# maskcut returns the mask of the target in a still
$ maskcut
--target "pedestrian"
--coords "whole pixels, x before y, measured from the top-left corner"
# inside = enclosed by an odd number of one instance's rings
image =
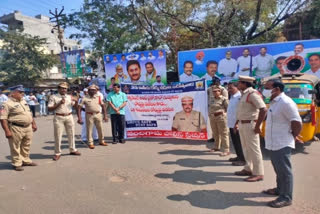
[[[292,99],[283,93],[284,89],[284,84],[278,81],[269,80],[266,84],[265,88],[271,90],[270,104],[267,116],[266,126],[265,145],[266,149],[270,151],[270,157],[276,176],[276,180],[277,186],[272,189],[264,190],[263,193],[271,195],[278,196],[278,198],[268,203],[269,206],[277,208],[292,205],[293,180],[293,176],[290,158],[292,149],[295,149],[295,140],[299,141],[298,136],[302,127],[301,118],[297,106]]]
[[[102,120],[107,121],[108,119],[107,117],[105,105],[104,106],[103,100],[100,95],[97,94],[98,87],[94,84],[88,87],[88,95],[84,97],[78,107],[77,116],[78,114],[78,122],[79,124],[83,124],[83,122],[81,116],[81,110],[83,106],[85,107],[86,115],[87,136],[89,148],[92,149],[96,148],[95,147],[93,141],[92,135],[93,125],[95,125],[98,131],[99,145],[106,146],[108,144],[104,142],[104,138],[102,126]],[[102,117],[101,110],[103,114],[103,119]]]
[[[211,88],[213,94],[213,98],[210,99],[209,108],[209,114],[210,124],[212,129],[213,137],[215,140],[214,147],[211,151],[220,151],[221,148],[222,154],[221,152],[220,156],[227,156],[230,154],[229,147],[229,135],[227,125],[227,118],[226,114],[228,106],[228,99],[225,97],[221,95],[221,90],[219,86],[215,85],[209,88]]]
[[[124,138],[125,122],[125,111],[124,107],[126,106],[127,102],[127,97],[125,93],[121,92],[119,83],[115,83],[113,86],[113,91],[108,94],[107,100],[109,105],[109,109],[111,117],[112,132],[113,142],[111,143],[115,144],[119,142],[124,144],[125,142]]]
[[[245,160],[242,149],[240,137],[238,129],[234,129],[237,120],[236,117],[236,113],[239,102],[241,98],[241,94],[237,87],[239,83],[235,82],[230,82],[228,85],[228,91],[230,95],[230,99],[227,111],[227,124],[229,129],[232,142],[237,156],[228,160],[232,162],[232,165],[239,166],[244,166],[245,164]]]
[[[36,116],[36,111],[35,113],[36,107],[37,99],[33,94],[31,91],[27,97],[26,95],[26,101],[27,101],[33,116],[34,119]]]
[[[263,180],[264,174],[264,170],[261,150],[260,147],[260,141],[261,125],[267,113],[267,109],[265,104],[260,93],[253,88],[253,84],[255,80],[255,78],[247,76],[243,76],[239,75],[239,79],[238,88],[242,91],[242,95],[237,109],[237,122],[235,126],[236,129],[239,128],[240,137],[246,163],[243,170],[235,172],[236,175],[241,176],[250,176],[247,178],[243,180],[249,182],[254,182]]]
[[[86,122],[86,118],[85,120],[86,115],[85,110],[85,106],[83,106],[81,110],[81,117],[83,122],[81,132],[81,138],[83,142],[87,141],[87,137]],[[89,89],[85,88],[82,95],[80,93],[80,98],[78,102],[79,105],[81,103],[83,98],[88,95],[88,90]],[[95,141],[98,140],[98,135],[97,130],[94,124],[93,129],[93,133],[92,131],[93,137],[93,138]]]
[[[45,92],[41,92],[43,93],[39,93],[37,96],[38,101],[39,103],[40,111],[39,114],[40,112],[40,116],[45,116],[47,115],[46,110],[46,97]]]
[[[53,120],[54,128],[55,148],[54,153],[53,160],[58,161],[61,156],[61,143],[63,131],[65,128],[68,139],[70,155],[74,155],[78,156],[82,154],[76,150],[75,143],[75,136],[74,138],[75,130],[75,126],[72,114],[72,107],[76,108],[77,104],[76,100],[72,99],[72,96],[68,95],[67,92],[69,87],[68,83],[64,82],[58,85],[58,94],[52,95],[49,100],[48,107],[48,111],[54,111],[55,115]]]
[[[30,148],[32,141],[33,133],[38,129],[30,111],[30,109],[27,103],[23,98],[24,93],[24,89],[22,85],[11,87],[11,91],[9,100],[0,106],[0,119],[1,125],[9,142],[11,157],[13,168],[17,171],[23,171],[23,166],[38,166],[30,158]]]

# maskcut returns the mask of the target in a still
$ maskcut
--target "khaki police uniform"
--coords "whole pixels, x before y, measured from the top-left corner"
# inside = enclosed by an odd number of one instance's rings
[[[56,94],[58,95],[52,95],[49,100],[48,107],[52,107],[60,103],[63,98],[65,99],[65,103],[60,105],[59,107],[55,109],[55,114],[53,122],[54,124],[55,149],[55,155],[61,155],[61,143],[63,131],[65,128],[68,139],[70,152],[75,152],[77,151],[75,147],[75,140],[74,136],[75,130],[74,120],[72,114],[72,107],[75,103],[75,101],[73,101],[71,96],[66,94],[67,95]]]
[[[244,169],[248,171],[252,172],[253,175],[264,175],[264,170],[261,150],[260,147],[260,139],[259,135],[254,132],[255,125],[258,118],[259,110],[261,108],[265,108],[266,106],[262,98],[259,93],[253,88],[250,87],[243,91],[237,110],[237,117],[240,137],[246,163]]]
[[[30,148],[32,140],[33,134],[32,126],[31,124],[33,120],[31,111],[26,101],[24,100],[19,101],[11,97],[10,97],[8,101],[2,104],[0,108],[0,120],[7,120],[12,136],[8,139],[9,143],[12,161],[12,165],[16,167],[20,166],[24,163],[32,163],[32,162],[29,156],[30,152]]]
[[[203,116],[200,112],[192,110],[189,116],[183,111],[177,112],[174,117],[172,127],[178,130],[178,131],[195,132],[200,132],[201,130],[206,128],[206,124]]]
[[[88,143],[89,145],[93,145],[92,131],[93,131],[93,125],[95,125],[97,129],[98,133],[99,143],[104,143],[104,137],[102,127],[103,120],[101,112],[101,106],[103,102],[101,98],[102,97],[97,94],[96,94],[92,97],[88,95],[84,97],[79,105],[81,107],[85,106],[86,115],[87,135]]]
[[[227,126],[227,119],[226,112],[228,105],[228,99],[220,94],[220,97],[218,98],[213,97],[210,101],[209,106],[209,114],[210,124],[212,129],[213,137],[215,140],[214,149],[220,149],[220,146],[223,153],[224,152],[229,152],[229,134]]]

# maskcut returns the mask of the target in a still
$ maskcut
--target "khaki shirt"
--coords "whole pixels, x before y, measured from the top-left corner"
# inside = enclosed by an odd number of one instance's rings
[[[208,101],[208,107],[210,106],[209,104],[213,102],[212,100],[214,97],[212,89],[212,86],[211,86],[207,89]],[[228,93],[227,89],[223,88],[225,87],[220,86],[219,87],[221,90],[221,95],[224,97],[228,99]]]
[[[212,97],[214,98],[211,99],[211,103],[209,103],[209,115],[211,116],[215,116],[212,114],[221,112],[225,113],[227,111],[228,105],[228,99],[221,95],[219,98]],[[223,116],[226,116],[224,113]]]
[[[92,97],[89,95],[87,95],[84,97],[79,105],[80,107],[85,106],[86,112],[94,113],[101,112],[101,106],[103,103],[102,99],[100,98],[102,97],[97,94],[96,94]]]
[[[26,101],[24,100],[19,101],[11,97],[10,97],[8,101],[4,103],[0,107],[0,119],[6,120],[10,123],[15,123],[26,126],[27,125],[31,124],[33,120],[32,115],[32,114],[28,105]]]
[[[258,91],[250,87],[245,90],[242,95],[237,108],[237,120],[257,120],[260,108],[265,108],[266,106],[263,100]]]
[[[206,128],[206,124],[204,118],[201,113],[201,112],[196,111],[192,111],[190,115],[188,117],[184,111],[179,111],[181,112],[176,113],[173,119],[173,122],[172,127],[177,129],[179,131],[196,132],[200,132],[201,130]]]
[[[65,103],[60,105],[59,107],[55,109],[55,113],[62,114],[68,114],[72,112],[72,107],[75,103],[75,101],[73,101],[71,96],[66,94],[67,95],[55,94],[57,95],[52,95],[49,100],[48,107],[52,107],[57,104],[60,103],[63,97],[65,98]]]

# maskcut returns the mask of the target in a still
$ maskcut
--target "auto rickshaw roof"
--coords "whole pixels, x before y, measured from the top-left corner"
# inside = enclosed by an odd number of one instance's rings
[[[275,79],[282,80],[290,80],[288,81],[292,80],[299,81],[304,82],[302,81],[309,82],[313,85],[317,85],[320,81],[320,80],[317,76],[309,74],[305,74],[301,73],[302,74],[287,74],[283,75],[279,74],[276,74],[269,77],[264,78],[261,80],[262,84],[263,84],[270,80],[277,80]]]

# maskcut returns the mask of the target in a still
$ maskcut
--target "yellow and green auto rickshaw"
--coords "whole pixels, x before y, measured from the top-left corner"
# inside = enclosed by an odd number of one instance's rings
[[[300,135],[303,142],[307,142],[315,139],[315,136],[320,133],[320,79],[314,75],[305,74],[288,74],[280,75],[280,74],[269,77],[262,80],[262,84],[272,79],[278,79],[282,81],[285,85],[284,93],[288,96],[292,98],[297,105],[303,124],[303,126]],[[263,129],[262,137],[264,137],[265,131],[264,133],[265,126],[264,122],[262,131]],[[268,107],[269,99],[264,99]]]

